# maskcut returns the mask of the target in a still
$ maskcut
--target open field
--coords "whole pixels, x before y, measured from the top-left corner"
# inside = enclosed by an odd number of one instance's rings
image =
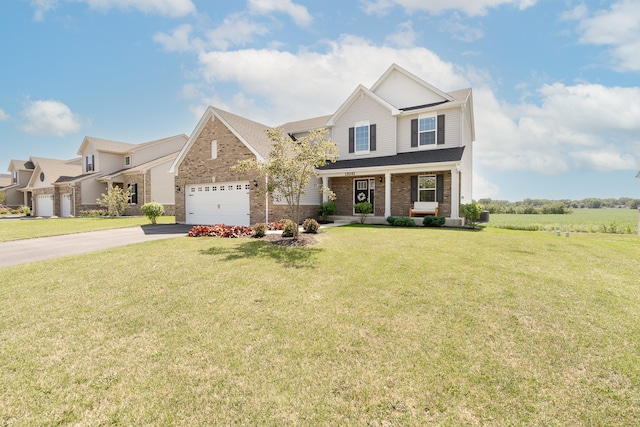
[[[0,242],[6,241],[67,234],[138,226],[150,224],[150,221],[145,217],[121,217],[117,218],[103,217],[95,217],[93,218],[53,218],[39,219],[35,218],[29,219],[4,219],[0,220]],[[175,216],[164,216],[158,218],[158,224],[171,224],[175,223]]]
[[[491,214],[488,227],[535,231],[552,231],[558,229],[564,232],[589,232],[621,234],[638,234],[638,211],[633,209],[575,209],[571,214],[553,215],[521,214]]]
[[[0,425],[452,425],[635,425],[640,417],[640,292],[637,278],[640,238],[627,235],[579,234],[569,237],[488,228],[482,231],[351,226],[332,228],[318,236],[319,244],[304,248],[283,248],[252,239],[179,238],[146,243],[74,257],[0,269],[5,279],[0,291]]]

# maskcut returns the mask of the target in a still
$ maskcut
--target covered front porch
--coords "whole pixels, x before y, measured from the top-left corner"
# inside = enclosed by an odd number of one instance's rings
[[[458,163],[417,164],[388,167],[338,168],[340,162],[337,162],[332,169],[324,169],[320,172],[324,187],[330,188],[335,194],[336,213],[332,217],[333,221],[358,222],[360,217],[354,210],[354,204],[368,200],[373,206],[373,213],[367,217],[366,223],[386,224],[387,216],[408,217],[416,201],[425,201],[438,206],[438,216],[446,217],[446,226],[463,226],[463,220],[460,216],[460,172]],[[417,224],[421,225],[422,214],[414,214]],[[328,195],[323,195],[323,201],[328,201]]]

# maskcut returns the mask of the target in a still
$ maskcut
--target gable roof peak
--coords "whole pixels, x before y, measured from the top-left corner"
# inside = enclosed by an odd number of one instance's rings
[[[398,73],[429,90],[447,101],[452,101],[455,99],[447,93],[428,83],[419,77],[396,64],[394,62],[374,84],[371,88],[371,91],[375,93],[379,90],[384,83],[386,83],[393,74]]]

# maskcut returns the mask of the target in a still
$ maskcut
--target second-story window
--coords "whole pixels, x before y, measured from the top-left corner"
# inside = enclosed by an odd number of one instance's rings
[[[94,155],[90,155],[86,157],[86,172],[90,172],[95,171],[94,160]]]
[[[125,159],[125,166],[130,166],[131,164],[131,158],[130,156],[126,156]]]
[[[349,128],[349,153],[362,154],[368,153],[371,151],[376,151],[376,125],[372,124],[368,121],[363,121],[359,122],[356,122],[354,127]]]
[[[436,143],[436,117],[432,115],[432,117],[419,118],[419,144],[421,147],[435,145]]]
[[[12,174],[12,182],[13,184],[17,184],[18,180],[18,172],[14,170]]]

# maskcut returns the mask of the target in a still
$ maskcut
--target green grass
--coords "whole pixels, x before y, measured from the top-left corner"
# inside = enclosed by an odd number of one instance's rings
[[[0,242],[6,241],[67,234],[139,226],[151,223],[146,217],[122,217],[116,218],[98,217],[96,218],[51,218],[13,219],[6,219],[0,220]],[[171,224],[175,223],[175,216],[164,216],[158,218],[158,224]]]
[[[566,238],[551,234],[491,229],[480,231],[355,226],[332,228],[318,237],[320,244],[304,248],[283,248],[252,239],[176,238],[2,269],[0,325],[0,425],[357,425],[528,425],[615,426],[635,425],[640,417],[640,292],[637,278],[640,238],[627,235],[581,234]]]
[[[552,231],[558,229],[564,232],[590,232],[620,234],[638,234],[638,211],[634,209],[576,209],[571,214],[557,215],[513,214],[491,214],[488,227],[534,231]]]

